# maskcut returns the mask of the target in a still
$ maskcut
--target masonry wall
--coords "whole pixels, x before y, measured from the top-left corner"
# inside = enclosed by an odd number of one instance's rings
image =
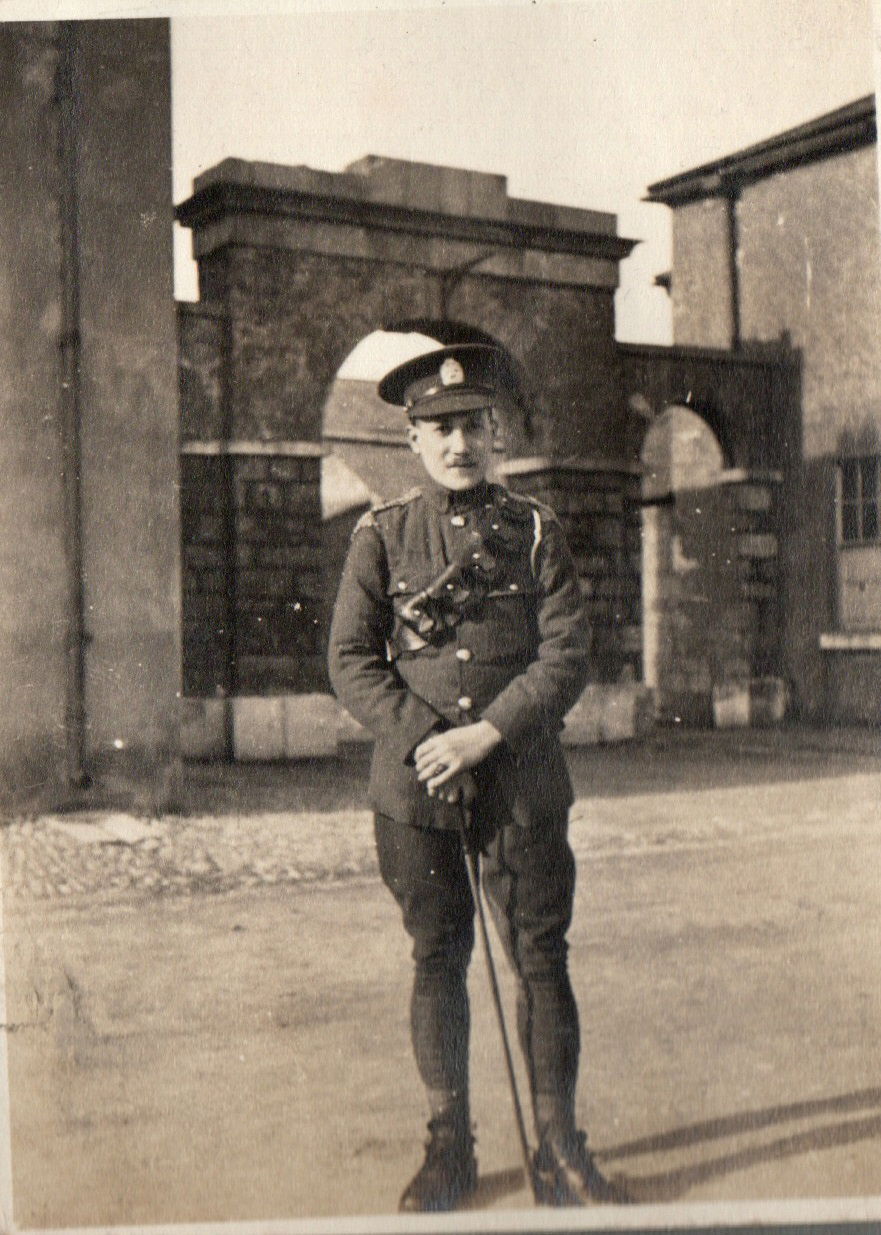
[[[540,499],[553,509],[561,521],[578,570],[586,612],[592,629],[592,682],[642,681],[640,476],[638,470],[599,464],[592,466],[524,469],[519,467],[504,476],[510,487]]]
[[[836,454],[846,441],[877,441],[881,433],[881,260],[878,219],[878,175],[874,145],[835,156],[761,180],[743,191],[738,211],[741,282],[741,310],[744,338],[770,341],[786,330],[794,346],[803,351],[802,444],[805,459]]]
[[[329,387],[341,365],[358,341],[389,320],[425,317],[435,305],[433,288],[423,272],[340,257],[291,252],[284,249],[241,245],[227,247],[200,262],[200,288],[203,302],[222,307],[229,320],[228,366],[229,430],[232,437],[244,440],[320,440],[322,411]]]

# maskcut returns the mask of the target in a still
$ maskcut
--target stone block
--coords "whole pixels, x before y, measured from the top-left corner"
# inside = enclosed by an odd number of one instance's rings
[[[243,499],[248,510],[282,510],[285,505],[285,490],[278,482],[265,482],[249,482],[243,486]]]
[[[595,553],[584,559],[583,563],[581,563],[582,573],[588,576],[603,576],[610,572],[612,568],[610,561],[606,556]]]
[[[641,625],[635,624],[621,626],[620,633],[620,644],[622,652],[630,655],[641,654],[642,650],[642,629]]]
[[[778,724],[785,718],[788,702],[788,692],[782,679],[774,677],[762,677],[716,684],[713,688],[712,695],[714,725],[718,728],[740,728]]]
[[[770,488],[764,485],[754,484],[746,484],[735,489],[737,505],[740,510],[759,513],[769,512],[772,504],[773,498]]]
[[[233,756],[240,762],[288,760],[335,756],[341,742],[369,741],[369,735],[340,706],[330,693],[311,693],[256,697],[239,697],[228,701],[233,721]],[[222,705],[227,701],[199,700],[186,703],[200,705],[210,713],[216,704]],[[215,727],[222,739],[224,730],[222,709],[219,728]],[[190,757],[209,757],[200,751],[197,755],[185,752]],[[197,709],[192,707],[189,713],[195,717]]]
[[[269,475],[270,479],[293,482],[308,478],[303,466],[303,461],[295,457],[287,456],[281,456],[269,459]]]
[[[224,524],[222,519],[219,515],[202,511],[190,519],[186,530],[188,539],[193,542],[216,542],[222,540],[224,536]]]
[[[246,456],[235,459],[234,472],[236,482],[245,482],[249,481],[260,482],[265,481],[269,474],[269,459],[263,456]]]
[[[616,550],[622,548],[624,544],[624,526],[619,520],[610,518],[603,518],[596,520],[593,528],[592,537],[595,544],[603,548]]]
[[[299,642],[296,655],[282,655],[240,654],[237,661],[238,680],[243,691],[254,695],[271,692],[278,696],[280,692],[289,693],[318,689],[326,679],[325,658],[314,650],[311,642],[302,637]]]
[[[278,567],[291,569],[304,568],[308,569],[315,562],[315,552],[311,546],[284,544],[278,545],[267,545],[260,550],[260,558],[263,564],[273,567]]]
[[[789,702],[789,692],[786,684],[781,678],[774,676],[752,678],[750,685],[751,716],[754,726],[780,724],[785,718]]]
[[[601,515],[607,512],[610,508],[608,504],[608,497],[605,493],[585,492],[572,497],[573,512],[578,515],[590,514]]]
[[[201,571],[205,569],[223,570],[226,559],[224,551],[220,547],[201,544],[189,544],[184,547],[183,555],[184,561],[184,569],[188,571]]]
[[[237,761],[266,761],[284,759],[286,752],[285,723],[285,701],[283,697],[238,697],[231,700],[233,726],[233,744],[234,756]]]
[[[285,696],[284,702],[285,754],[288,759],[329,756],[336,755],[340,738],[340,708],[333,695],[320,693]]]
[[[777,596],[777,588],[775,584],[763,582],[752,581],[747,583],[743,586],[742,593],[747,600],[756,601],[771,601]]]
[[[777,536],[769,533],[742,534],[738,541],[738,552],[741,557],[764,559],[776,557],[778,550]]]
[[[654,725],[653,692],[640,683],[621,684],[593,684],[587,687],[575,705],[566,716],[562,737],[565,746],[579,746],[626,740],[645,736]]]
[[[186,581],[187,590],[193,589],[204,594],[220,594],[225,593],[227,585],[226,570],[204,569],[195,574],[187,574]]]
[[[180,749],[183,759],[210,760],[226,758],[227,709],[229,705],[227,699],[183,698],[180,702]]]
[[[187,595],[184,613],[185,624],[194,627],[194,633],[198,635],[206,625],[223,624],[226,617],[227,607],[226,596],[222,593],[204,593],[193,590],[191,594]]]

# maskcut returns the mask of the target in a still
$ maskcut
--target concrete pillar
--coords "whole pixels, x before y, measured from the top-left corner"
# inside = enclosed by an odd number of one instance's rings
[[[0,336],[0,400],[5,466],[0,494],[4,580],[0,630],[12,704],[0,717],[1,787],[13,803],[33,797],[65,798],[72,790],[67,752],[78,707],[81,720],[82,772],[98,795],[112,786],[115,798],[150,804],[168,796],[176,761],[180,680],[176,329],[173,305],[169,29],[166,20],[4,25],[0,31],[3,200],[0,206],[0,285],[5,291]],[[71,666],[79,659],[79,701]]]

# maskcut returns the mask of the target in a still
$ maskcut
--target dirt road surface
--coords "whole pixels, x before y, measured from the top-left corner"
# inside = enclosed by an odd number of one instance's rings
[[[394,904],[377,879],[362,785],[363,754],[346,763],[270,769],[190,769],[186,814],[149,821],[105,813],[5,821],[2,843],[8,1077],[14,1219],[19,1228],[327,1218],[393,1214],[401,1188],[420,1161],[425,1113],[407,1036],[410,957]],[[580,871],[570,959],[583,1022],[579,1114],[605,1171],[625,1180],[640,1207],[824,1198],[881,1215],[881,772],[878,736],[783,733],[670,738],[573,754],[577,793],[570,832]],[[476,952],[470,978],[474,1009],[472,1081],[481,1181],[471,1209],[475,1223],[530,1207],[481,957]],[[503,993],[510,1010],[514,992],[503,970]]]

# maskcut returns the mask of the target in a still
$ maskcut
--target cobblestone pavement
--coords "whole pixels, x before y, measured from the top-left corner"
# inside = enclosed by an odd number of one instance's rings
[[[104,828],[105,817],[97,814],[56,816],[11,823],[5,827],[3,850],[3,884],[6,897],[33,900],[83,895],[112,897],[133,892],[148,895],[183,895],[198,892],[221,892],[243,887],[369,876],[375,872],[369,813],[349,811],[327,815],[279,814],[182,818],[178,816],[137,822],[126,816],[112,816],[110,822],[139,826],[140,837],[123,841]]]
[[[375,877],[371,818],[363,799],[365,753],[343,762],[282,767],[233,768],[197,766],[188,769],[182,814],[142,819],[112,811],[88,811],[3,821],[0,854],[6,903],[80,897],[167,896],[225,892],[237,888]],[[879,736],[868,732],[837,743],[828,734],[707,735],[571,752],[577,799],[572,812],[572,839],[577,858],[603,853],[727,843],[782,829],[877,826],[881,819],[881,800]]]

